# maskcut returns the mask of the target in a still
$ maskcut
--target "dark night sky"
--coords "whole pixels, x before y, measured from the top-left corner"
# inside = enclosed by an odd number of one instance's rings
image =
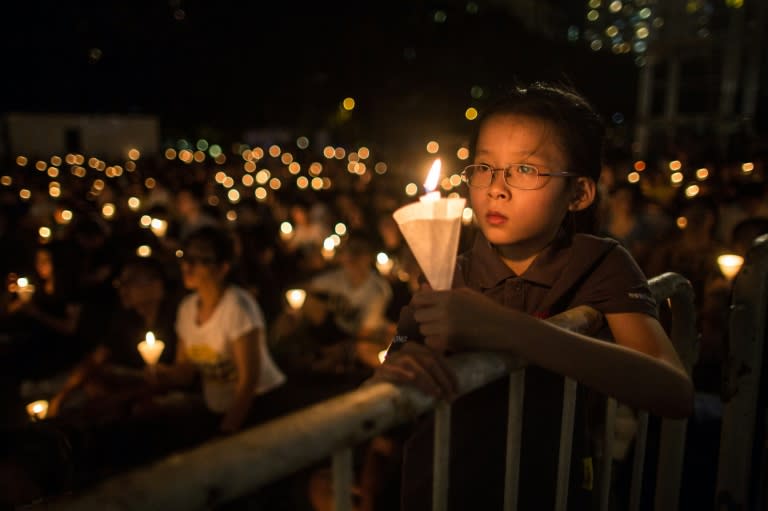
[[[169,135],[197,129],[231,137],[247,129],[280,126],[312,130],[332,119],[340,100],[351,95],[359,103],[351,124],[356,131],[384,135],[400,132],[405,122],[462,129],[464,108],[483,102],[469,96],[473,85],[484,87],[487,98],[493,89],[515,78],[568,78],[592,98],[607,116],[618,110],[630,117],[634,108],[636,73],[631,57],[590,52],[583,41],[568,44],[563,33],[552,41],[526,31],[520,22],[498,7],[480,2],[478,14],[467,14],[464,2],[391,1],[387,2],[216,2],[199,0],[58,2],[51,0],[6,3],[2,22],[5,81],[11,87],[3,96],[3,111],[146,113],[159,115]],[[561,25],[580,22],[584,14],[581,2],[564,2],[576,10],[559,12]],[[436,8],[448,14],[445,24],[433,22]]]

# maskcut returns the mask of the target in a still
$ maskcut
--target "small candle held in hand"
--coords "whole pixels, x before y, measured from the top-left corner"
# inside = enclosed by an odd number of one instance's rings
[[[464,198],[443,198],[438,191],[434,191],[439,181],[441,168],[440,159],[435,159],[424,186],[427,192],[419,201],[402,207],[393,213],[393,217],[420,267],[433,289],[440,290],[450,289],[452,281],[460,234],[462,213],[466,202]]]
[[[424,184],[424,188],[427,193],[418,199],[423,203],[436,203],[440,200],[441,196],[440,192],[436,190],[441,172],[441,161],[438,157],[433,163]]]
[[[734,279],[739,272],[743,264],[744,260],[741,256],[733,254],[725,254],[718,257],[717,260],[721,273],[730,281]]]
[[[152,366],[156,365],[164,349],[164,342],[156,339],[152,331],[148,331],[145,337],[145,340],[140,342],[138,345],[138,349],[142,357],[146,364]]]
[[[30,284],[27,278],[23,277],[19,277],[17,281],[17,293],[20,300],[24,302],[28,302],[31,298],[34,293],[35,289],[34,285]]]
[[[286,292],[285,296],[288,303],[290,307],[294,310],[300,309],[303,305],[306,298],[306,291],[302,289],[291,289]]]
[[[26,410],[31,420],[40,420],[45,418],[47,414],[49,403],[45,400],[38,400],[28,404],[26,407]]]

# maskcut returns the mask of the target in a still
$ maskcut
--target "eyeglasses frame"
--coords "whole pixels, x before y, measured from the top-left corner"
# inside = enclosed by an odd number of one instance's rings
[[[534,190],[542,188],[546,183],[539,184],[538,177],[576,177],[580,175],[569,171],[551,172],[541,172],[537,165],[525,163],[513,163],[505,167],[494,168],[486,164],[471,164],[466,166],[460,174],[462,181],[471,187],[480,189],[489,187],[493,184],[493,180],[497,171],[504,171],[502,178],[505,184],[510,187],[522,190]],[[533,188],[522,188],[508,182],[506,178],[506,171],[515,166],[520,166],[523,165],[536,169],[537,185]],[[469,180],[468,170],[472,167],[487,167],[491,173],[491,178],[488,185],[482,186],[470,184]]]

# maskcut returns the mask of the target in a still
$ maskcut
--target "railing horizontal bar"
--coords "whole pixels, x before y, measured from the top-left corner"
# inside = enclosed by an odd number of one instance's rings
[[[95,486],[82,493],[64,496],[41,504],[46,509],[61,510],[203,510],[253,492],[268,484],[325,458],[342,447],[356,445],[434,408],[435,400],[409,387],[400,387],[387,383],[374,383],[330,399],[226,438],[208,442],[190,450],[178,453],[154,463],[120,475]],[[460,394],[468,393],[525,365],[514,357],[496,353],[463,353],[448,360],[456,374]],[[582,333],[594,332],[603,319],[598,312],[588,307],[576,307],[546,320],[563,328]]]
[[[99,510],[208,509],[212,506],[252,492],[265,485],[331,455],[333,451],[344,446],[358,444],[394,426],[412,419],[434,407],[435,400],[410,387],[400,387],[387,383],[374,383],[338,396],[226,438],[209,442],[101,483],[84,494],[67,496],[45,504],[46,509]],[[489,353],[469,353],[453,356],[449,362],[456,374],[461,393],[470,392],[521,366],[515,358]]]

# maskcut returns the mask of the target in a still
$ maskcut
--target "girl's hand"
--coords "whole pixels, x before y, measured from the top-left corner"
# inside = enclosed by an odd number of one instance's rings
[[[426,346],[416,342],[406,342],[400,350],[388,356],[384,363],[377,367],[370,382],[382,381],[413,386],[428,395],[449,400],[455,398],[458,391],[458,386],[454,373],[447,364],[445,358],[440,354]]]
[[[483,339],[495,335],[494,326],[500,324],[500,318],[509,316],[509,310],[487,298],[480,293],[466,288],[461,288],[447,291],[422,290],[414,295],[412,304],[415,308],[414,317],[419,324],[420,333],[425,336],[425,341],[427,345],[441,352],[456,351],[481,345]]]

